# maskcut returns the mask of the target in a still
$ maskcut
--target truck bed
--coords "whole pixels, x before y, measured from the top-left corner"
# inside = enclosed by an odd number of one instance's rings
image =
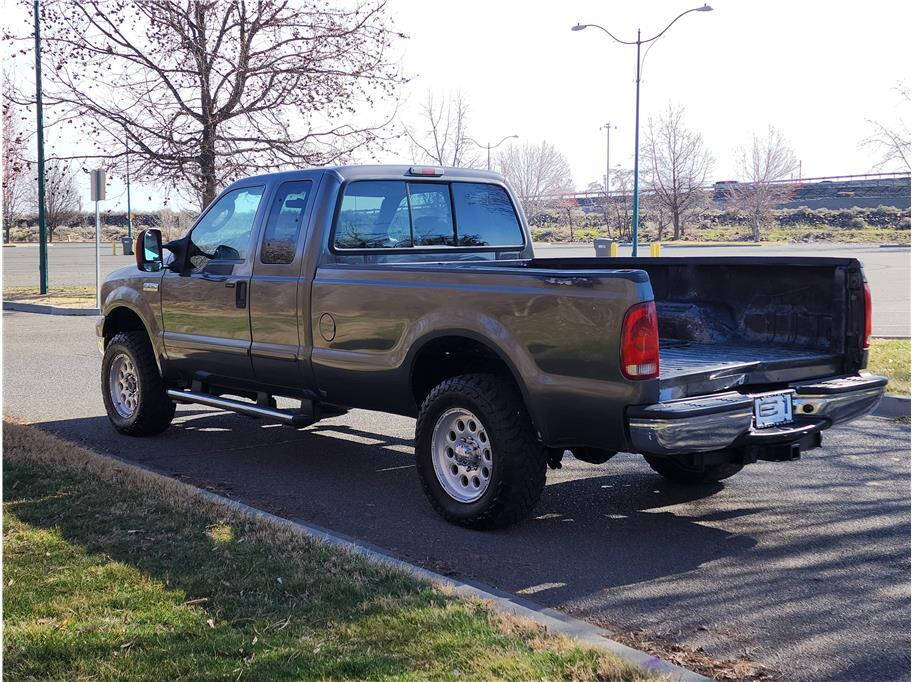
[[[627,267],[647,272],[656,301],[660,341],[660,397],[664,400],[692,396],[750,385],[753,389],[774,388],[789,382],[855,372],[862,366],[861,333],[864,319],[860,265],[853,259],[813,258],[710,257],[696,258],[535,259],[535,264],[541,267],[576,268]]]

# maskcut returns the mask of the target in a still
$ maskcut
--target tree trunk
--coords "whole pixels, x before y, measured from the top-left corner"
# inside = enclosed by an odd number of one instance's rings
[[[752,222],[752,236],[754,242],[760,242],[760,219],[759,215],[754,215]]]
[[[680,239],[682,235],[680,215],[677,211],[673,210],[672,215],[673,228],[674,238],[676,240]]]
[[[205,209],[215,198],[217,191],[215,142],[216,130],[214,125],[208,124],[203,127],[199,160],[200,174],[201,208]]]

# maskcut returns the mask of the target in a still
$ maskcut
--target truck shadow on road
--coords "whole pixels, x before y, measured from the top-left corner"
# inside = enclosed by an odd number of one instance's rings
[[[684,488],[663,482],[638,458],[620,454],[620,472],[613,461],[598,468],[567,458],[563,469],[550,472],[542,500],[525,523],[492,532],[473,531],[447,524],[433,512],[422,493],[413,464],[411,420],[383,417],[379,424],[394,422],[393,428],[368,430],[347,425],[345,416],[296,431],[219,412],[197,410],[177,413],[182,419],[157,439],[133,439],[115,434],[103,417],[44,423],[39,426],[89,446],[277,514],[365,540],[439,572],[476,579],[553,604],[612,587],[683,574],[707,562],[749,551],[756,541],[703,523],[702,519],[661,508],[708,498],[724,489],[721,484],[697,488]]]

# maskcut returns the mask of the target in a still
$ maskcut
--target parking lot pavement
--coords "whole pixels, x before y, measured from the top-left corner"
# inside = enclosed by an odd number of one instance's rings
[[[518,526],[495,532],[474,532],[448,525],[433,513],[421,492],[412,461],[413,420],[358,410],[299,431],[205,408],[179,406],[175,425],[159,438],[133,439],[116,434],[106,421],[100,395],[99,365],[91,319],[4,313],[4,413],[35,422],[62,436],[281,515],[365,540],[433,570],[484,582],[610,628],[643,630],[724,658],[746,654],[795,680],[896,680],[909,678],[909,559],[910,555],[909,425],[872,417],[826,433],[824,446],[794,463],[752,465],[723,485],[694,490],[663,483],[638,457],[624,454],[599,467],[566,458],[563,470],[548,472],[548,485],[532,519]]]
[[[817,256],[858,258],[864,266],[872,291],[874,303],[873,330],[875,335],[896,335],[909,336],[912,325],[910,318],[910,250],[906,248],[880,248],[874,245],[834,244],[764,244],[763,246],[725,247],[669,247],[663,249],[663,257],[760,255],[769,256]],[[59,243],[49,249],[50,286],[94,285],[94,245]],[[2,248],[4,287],[37,286],[37,248],[33,245],[21,245],[14,248]],[[535,244],[536,254],[542,257],[594,257],[594,249],[589,245],[575,247]],[[132,263],[132,258],[119,255],[112,255],[110,243],[102,248],[102,275]],[[628,255],[623,249],[621,255]]]

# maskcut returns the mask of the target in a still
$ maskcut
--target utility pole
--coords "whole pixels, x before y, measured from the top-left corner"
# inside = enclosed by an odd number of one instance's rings
[[[42,80],[39,9],[39,0],[34,0],[35,50],[36,103],[37,154],[38,194],[39,260],[39,292],[46,295],[48,291],[47,217],[46,212],[45,169],[44,150],[43,119]]]
[[[632,256],[637,258],[638,252],[639,201],[639,175],[638,171],[639,163],[639,124],[640,102],[640,84],[641,62],[640,56],[641,48],[641,34],[638,27],[636,45],[637,49],[636,88],[635,128],[634,169],[633,210],[632,233]]]
[[[610,193],[610,131],[612,126],[609,121],[600,128],[606,130],[606,164],[605,187],[606,196]]]

